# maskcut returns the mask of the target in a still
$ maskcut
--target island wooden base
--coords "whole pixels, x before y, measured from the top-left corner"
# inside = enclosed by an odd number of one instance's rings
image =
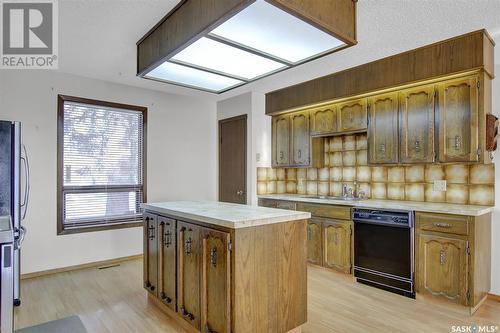
[[[149,293],[148,298],[189,332],[247,333],[261,332],[278,333],[299,333],[307,320],[307,220],[296,220],[232,229],[199,221],[148,211],[145,213],[144,238],[144,286]]]

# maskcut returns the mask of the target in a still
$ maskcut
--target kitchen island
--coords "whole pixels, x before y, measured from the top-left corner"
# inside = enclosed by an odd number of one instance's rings
[[[306,238],[307,222],[311,213],[217,202],[195,201],[179,201],[160,203],[144,204],[144,286],[149,293],[149,300],[157,305],[190,332],[222,333],[227,332],[299,332],[307,319],[307,261]]]

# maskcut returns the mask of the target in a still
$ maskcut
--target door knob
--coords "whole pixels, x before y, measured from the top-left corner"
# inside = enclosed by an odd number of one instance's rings
[[[242,190],[238,190],[237,193],[237,195],[242,196],[244,195],[244,191]]]

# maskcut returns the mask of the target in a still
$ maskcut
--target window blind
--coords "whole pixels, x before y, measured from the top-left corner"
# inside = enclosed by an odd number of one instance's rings
[[[144,124],[143,113],[139,111],[114,108],[98,105],[86,104],[69,101],[64,101],[63,111],[62,176],[63,224],[65,229],[70,228],[132,222],[140,220],[143,197],[143,174]]]

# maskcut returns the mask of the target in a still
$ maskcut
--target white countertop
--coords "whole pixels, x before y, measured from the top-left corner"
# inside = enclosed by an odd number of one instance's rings
[[[312,198],[305,195],[291,194],[275,194],[271,195],[259,195],[258,198],[290,201],[315,203],[337,205],[342,205],[363,208],[409,210],[423,212],[441,213],[450,214],[472,216],[480,216],[492,212],[495,208],[491,206],[463,205],[457,204],[421,202],[407,201],[381,200],[368,199],[360,201],[352,201],[325,199]]]
[[[152,203],[146,203],[141,206],[146,210],[160,214],[164,214],[193,220],[234,229],[279,223],[297,220],[309,219],[311,215],[310,213],[270,208],[220,202],[204,201],[172,201],[174,202]]]

